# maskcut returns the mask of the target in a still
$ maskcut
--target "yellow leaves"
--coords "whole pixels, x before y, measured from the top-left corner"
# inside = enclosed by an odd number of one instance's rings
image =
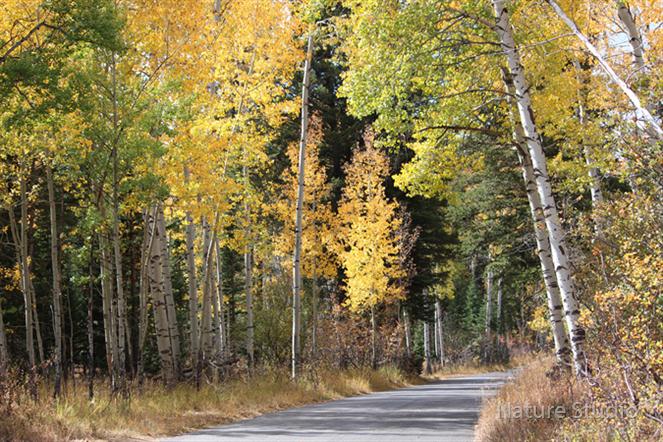
[[[397,204],[386,199],[383,182],[388,172],[387,158],[372,146],[372,138],[368,137],[366,150],[356,150],[352,161],[346,168],[346,183],[338,212],[341,224],[339,232],[338,254],[346,273],[347,306],[354,311],[359,311],[375,305],[380,302],[388,302],[400,298],[403,294],[394,282],[403,275],[399,259],[400,247],[396,235],[402,223],[397,214]]]

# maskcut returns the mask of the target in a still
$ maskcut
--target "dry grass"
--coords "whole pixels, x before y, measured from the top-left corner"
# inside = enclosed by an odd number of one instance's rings
[[[234,380],[219,384],[209,384],[197,391],[191,384],[181,384],[169,390],[154,382],[144,385],[142,392],[135,392],[128,402],[112,399],[106,387],[98,385],[95,401],[90,404],[82,387],[76,392],[69,391],[57,403],[46,398],[34,403],[25,397],[19,396],[12,415],[0,415],[0,441],[107,440],[147,440],[157,436],[177,434],[203,427],[256,416],[267,412],[354,395],[396,388],[424,381],[418,378],[408,378],[396,369],[386,367],[379,370],[320,371],[293,384],[283,373],[265,373],[248,381]],[[45,390],[40,397],[47,398],[48,394]]]
[[[549,356],[531,362],[523,368],[514,381],[501,389],[496,396],[485,403],[480,417],[475,440],[485,442],[530,441],[553,440],[565,422],[564,413],[572,413],[575,401],[581,401],[582,386],[569,374],[560,373],[553,377],[547,376],[554,364],[554,359]]]
[[[474,362],[461,365],[447,365],[443,367],[438,365],[434,366],[434,371],[432,375],[423,376],[425,379],[434,380],[439,380],[454,376],[458,376],[505,371],[520,367],[524,367],[529,365],[541,357],[536,353],[522,353],[512,357],[508,363],[500,364],[493,364],[487,365]]]

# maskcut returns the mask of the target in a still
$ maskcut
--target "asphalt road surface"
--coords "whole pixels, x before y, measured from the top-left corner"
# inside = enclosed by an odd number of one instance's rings
[[[162,440],[164,442],[263,441],[267,442],[302,441],[361,441],[382,442],[419,440],[445,442],[454,441],[472,441],[476,424],[483,399],[492,395],[510,377],[511,373],[496,372],[484,374],[463,376],[412,387],[360,396],[286,410],[231,424],[202,430],[185,435]]]

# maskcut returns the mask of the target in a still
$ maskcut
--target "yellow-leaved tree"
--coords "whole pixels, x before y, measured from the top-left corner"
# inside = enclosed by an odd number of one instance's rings
[[[372,345],[372,365],[377,367],[375,308],[379,303],[393,301],[401,298],[403,293],[396,283],[403,271],[400,266],[400,245],[396,234],[401,226],[401,219],[397,216],[398,204],[386,198],[384,182],[389,172],[387,157],[374,147],[374,134],[369,129],[364,137],[365,148],[356,150],[350,163],[346,168],[346,180],[338,212],[340,224],[338,239],[338,254],[346,275],[345,279],[347,296],[345,303],[352,311],[358,312],[370,309],[371,315]]]
[[[336,277],[337,267],[337,260],[334,252],[336,220],[331,207],[331,186],[327,180],[327,175],[324,165],[320,163],[319,155],[323,134],[322,117],[314,114],[311,118],[308,131],[304,172],[304,179],[306,184],[304,188],[301,266],[303,277],[311,280],[311,345],[312,355],[315,356],[317,344],[317,325],[319,290],[318,279],[323,278],[330,279]],[[287,154],[290,161],[290,167],[284,171],[284,183],[281,190],[281,197],[274,207],[277,218],[281,221],[283,228],[276,244],[277,254],[285,260],[291,257],[294,246],[295,217],[293,216],[297,200],[298,182],[298,146],[294,143],[289,146]]]

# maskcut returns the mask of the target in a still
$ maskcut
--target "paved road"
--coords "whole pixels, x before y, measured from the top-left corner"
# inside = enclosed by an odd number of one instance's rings
[[[302,441],[363,441],[382,442],[419,440],[424,441],[471,441],[483,398],[490,396],[510,377],[510,373],[489,373],[454,378],[423,385],[355,397],[268,414],[252,419],[163,440],[163,442],[263,441],[267,442]]]

